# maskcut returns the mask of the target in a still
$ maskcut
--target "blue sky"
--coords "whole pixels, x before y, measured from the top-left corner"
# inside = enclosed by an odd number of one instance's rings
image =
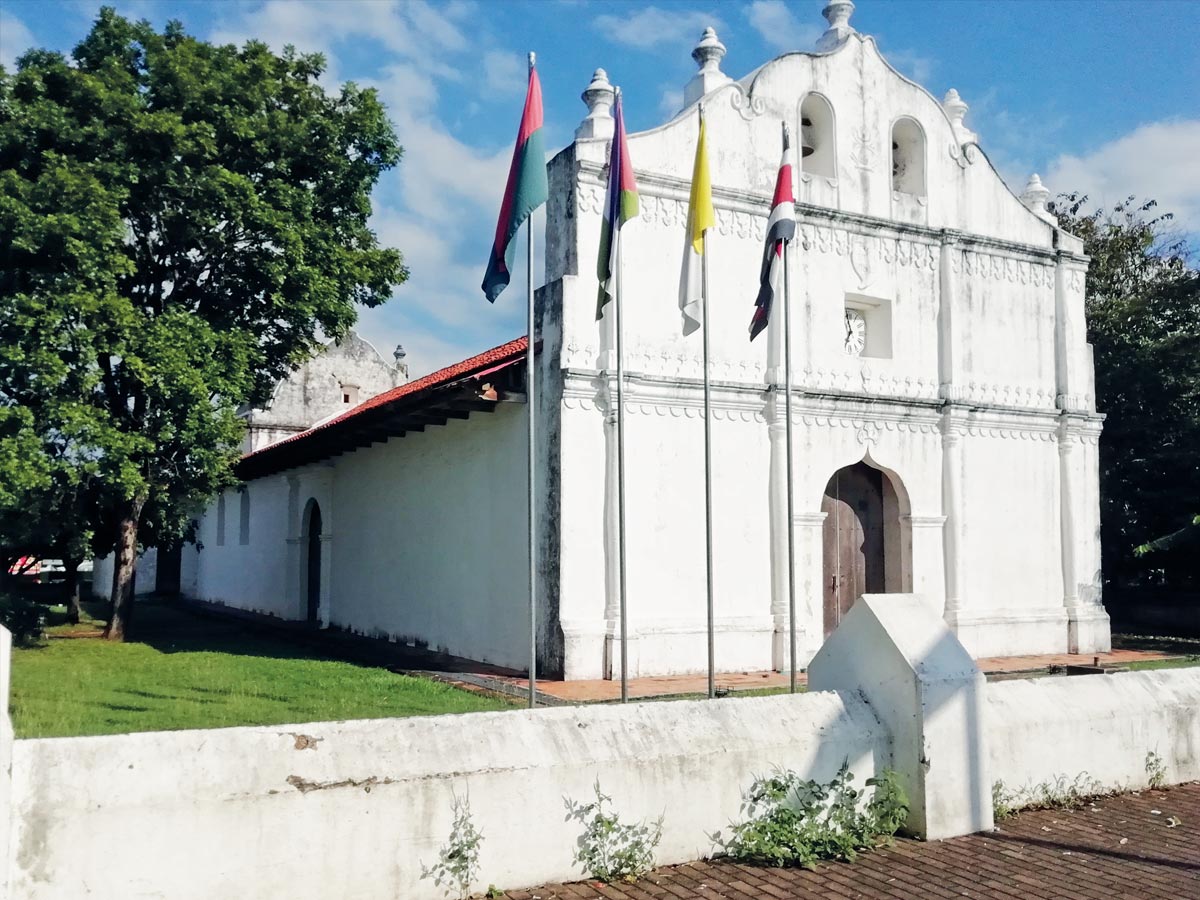
[[[582,0],[332,0],[271,0],[263,1],[114,0],[121,13],[161,24],[174,17],[201,38],[239,43],[254,36],[279,49],[286,43],[327,54],[329,84],[348,79],[378,86],[407,152],[404,161],[379,185],[374,223],[382,241],[402,249],[413,274],[384,308],[364,313],[358,329],[384,353],[403,342],[416,376],[522,333],[524,292],[511,287],[492,308],[479,290],[522,102],[526,50],[536,50],[545,97],[547,148],[566,145],[586,110],[578,97],[598,65],[622,86],[630,131],[650,128],[668,119],[695,67],[689,53],[706,25],[714,25],[729,50],[722,69],[737,79],[782,51],[811,49],[824,27],[820,0],[756,0],[749,2]],[[966,120],[997,167],[1017,191],[1035,170],[1052,191],[1079,189],[1110,203],[1130,193],[1157,198],[1188,233],[1200,231],[1200,0],[860,0],[851,24],[875,38],[887,59],[938,97],[953,86],[971,106]],[[85,34],[101,3],[4,0],[0,6],[0,62],[7,66],[31,44],[67,51]]]

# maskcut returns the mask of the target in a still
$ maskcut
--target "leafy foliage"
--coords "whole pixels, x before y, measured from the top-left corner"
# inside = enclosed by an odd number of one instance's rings
[[[1149,787],[1156,789],[1160,789],[1166,785],[1166,766],[1160,755],[1152,750],[1147,752],[1144,764]]]
[[[44,635],[46,620],[45,608],[33,600],[16,593],[0,593],[0,624],[11,633],[14,646],[27,647],[35,645],[40,642]]]
[[[1083,239],[1085,253],[1091,257],[1086,286],[1087,333],[1094,350],[1097,408],[1107,416],[1100,446],[1103,562],[1106,576],[1124,582],[1153,582],[1179,587],[1200,585],[1200,526],[1193,521],[1200,506],[1200,469],[1195,455],[1200,444],[1200,273],[1188,263],[1191,251],[1184,240],[1171,234],[1170,214],[1157,214],[1155,201],[1140,202],[1130,197],[1109,211],[1082,212],[1088,198],[1073,194],[1060,197],[1054,206],[1061,227]]]
[[[714,839],[726,854],[736,860],[770,866],[813,866],[821,859],[853,860],[861,850],[869,849],[891,838],[904,823],[908,810],[908,800],[893,771],[887,770],[865,783],[874,789],[869,801],[863,803],[865,792],[854,789],[848,763],[843,763],[834,779],[826,784],[803,778],[794,771],[784,770],[756,779],[744,796],[742,808],[746,820],[732,826],[732,834],[728,840]]]
[[[995,819],[1000,820],[1008,817],[1020,810],[1057,809],[1078,809],[1091,800],[1107,793],[1099,782],[1083,771],[1072,778],[1062,774],[1050,780],[1010,790],[1000,779],[994,782],[992,788],[993,811]]]
[[[0,541],[29,544],[49,539],[30,524],[53,519],[41,510],[66,510],[58,520],[77,541],[93,539],[97,552],[119,549],[112,629],[121,633],[137,543],[156,545],[182,537],[190,513],[229,481],[241,434],[238,406],[262,403],[279,377],[311,354],[323,336],[342,336],[354,321],[357,304],[377,306],[407,274],[398,251],[380,248],[368,225],[371,189],[401,151],[376,94],[350,83],[331,94],[320,86],[325,60],[288,49],[278,57],[262,42],[219,46],[196,40],[173,21],[161,33],[105,7],[71,58],[37,49],[20,57],[15,74],[0,73]]]
[[[635,881],[654,866],[654,853],[662,835],[663,818],[632,824],[622,823],[616,813],[610,811],[611,797],[603,794],[598,781],[594,784],[595,800],[587,804],[565,799],[569,820],[574,819],[586,826],[577,843],[574,859],[592,877],[604,882]]]
[[[448,842],[440,848],[438,861],[431,867],[422,866],[422,878],[433,880],[435,886],[442,887],[448,895],[456,890],[460,898],[466,898],[470,893],[470,886],[479,874],[479,854],[483,836],[473,823],[468,798],[461,800],[455,795],[452,800],[454,817]]]

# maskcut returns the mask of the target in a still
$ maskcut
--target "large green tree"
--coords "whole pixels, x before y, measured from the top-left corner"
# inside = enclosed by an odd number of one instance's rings
[[[1200,505],[1200,273],[1188,263],[1191,252],[1185,239],[1172,231],[1171,216],[1157,214],[1154,201],[1138,202],[1131,197],[1111,209],[1084,213],[1087,197],[1066,194],[1054,204],[1061,226],[1082,238],[1091,261],[1086,280],[1087,333],[1094,350],[1097,407],[1107,416],[1100,446],[1103,562],[1107,577],[1123,583],[1153,581],[1177,587],[1200,586],[1200,543],[1190,526]]]
[[[260,42],[218,46],[195,39],[173,22],[160,34],[147,22],[131,22],[106,7],[71,56],[33,50],[19,59],[15,74],[0,72],[0,467],[0,503],[18,509],[73,466],[80,482],[99,486],[86,505],[98,549],[116,551],[109,637],[123,639],[132,612],[131,587],[139,540],[156,544],[182,535],[190,512],[228,482],[241,435],[237,405],[264,402],[274,381],[314,351],[323,336],[342,336],[355,320],[358,305],[377,306],[407,274],[398,251],[380,248],[368,225],[371,192],[382,172],[397,163],[401,150],[375,92],[349,84],[329,93],[318,84],[325,64],[320,55],[275,54]]]

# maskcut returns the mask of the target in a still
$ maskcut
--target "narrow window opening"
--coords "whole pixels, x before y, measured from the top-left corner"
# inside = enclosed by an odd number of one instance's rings
[[[801,127],[800,168],[803,173],[828,178],[836,178],[836,150],[834,136],[834,123],[832,107],[825,98],[817,94],[808,94],[801,104]]]
[[[905,118],[897,121],[893,127],[891,147],[892,171],[891,170],[893,191],[918,196],[926,196],[925,173],[925,138],[919,124],[910,118]]]

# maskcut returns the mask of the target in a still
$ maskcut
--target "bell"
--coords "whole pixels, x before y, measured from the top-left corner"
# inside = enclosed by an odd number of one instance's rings
[[[813,133],[813,124],[809,117],[803,116],[801,119],[801,157],[806,158],[810,156],[815,152],[816,146],[816,142]]]

